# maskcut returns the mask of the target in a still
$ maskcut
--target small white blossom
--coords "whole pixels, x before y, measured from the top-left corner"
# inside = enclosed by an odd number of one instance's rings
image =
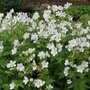
[[[68,59],[66,59],[64,65],[65,63],[65,66],[69,65],[70,63]]]
[[[16,65],[18,66],[16,67],[18,71],[24,71],[25,68],[22,63]]]
[[[6,68],[12,68],[16,66],[16,61],[12,61],[11,59],[10,64],[9,62],[6,66],[8,67]]]
[[[88,21],[88,25],[90,26],[90,21]]]
[[[76,67],[77,68],[77,72],[83,73],[85,70],[86,69],[88,68],[88,62],[84,61],[83,60],[82,64]]]
[[[4,48],[3,44],[2,46],[3,42],[1,41],[0,41],[0,52],[2,52]]]
[[[28,81],[28,77],[25,76],[23,82],[25,85],[27,84],[29,80]]]
[[[8,86],[10,86],[10,90],[14,89],[15,88],[15,84],[13,82]]]
[[[46,90],[50,90],[54,88],[53,87],[50,83],[47,87],[46,85]]]
[[[17,50],[17,49],[18,48],[14,47],[11,52],[12,52],[12,55],[16,54]]]
[[[39,88],[43,86],[45,83],[45,81],[43,81],[40,79],[36,79],[34,82],[35,87]]]
[[[39,17],[39,13],[37,12],[36,11],[33,15],[32,19],[37,20]]]
[[[67,76],[68,76],[70,67],[68,67],[68,66],[64,68],[64,75]]]
[[[37,69],[37,66],[35,64],[33,67],[33,71]]]
[[[19,40],[14,40],[14,46],[19,46]]]
[[[58,6],[57,5],[53,5],[52,8],[52,9],[54,12],[58,10]]]
[[[48,68],[48,65],[49,63],[45,61],[44,61],[40,64],[42,65],[42,69],[47,68]]]
[[[45,10],[43,14],[43,18],[47,21],[49,20],[51,14],[51,10]]]
[[[38,40],[38,35],[35,33],[31,35],[31,40],[35,42],[34,43]]]
[[[69,3],[67,2],[64,6],[65,9],[68,9],[72,4],[73,3]]]
[[[25,33],[23,37],[24,39],[28,39],[30,34],[29,33]]]
[[[72,82],[69,78],[67,81],[67,84],[71,84]]]
[[[38,56],[40,59],[44,59],[46,57],[46,53],[45,55],[44,51],[40,51],[42,52],[39,52]]]

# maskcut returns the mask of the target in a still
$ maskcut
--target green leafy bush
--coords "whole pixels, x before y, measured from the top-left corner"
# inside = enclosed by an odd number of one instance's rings
[[[86,21],[88,25],[84,25],[81,21],[75,22],[72,21],[73,17],[69,15],[66,11],[69,7],[71,4],[68,3],[63,6],[65,7],[53,5],[52,6],[48,6],[48,10],[44,10],[39,13],[40,12],[35,12],[32,17],[28,17],[27,13],[19,12],[21,13],[14,13],[14,12],[13,8],[5,17],[3,13],[0,13],[0,89],[3,90],[13,90],[11,89],[18,90],[69,90],[89,90],[90,88],[90,36],[90,20]]]

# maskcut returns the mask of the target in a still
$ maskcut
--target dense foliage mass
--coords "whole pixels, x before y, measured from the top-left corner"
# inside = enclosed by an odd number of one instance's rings
[[[35,12],[32,17],[28,17],[27,13],[19,12],[21,13],[14,13],[14,12],[13,8],[5,17],[3,13],[0,13],[0,89],[3,90],[55,90],[89,90],[90,88],[90,69],[89,71],[90,65],[90,20],[88,20],[86,24],[79,22],[73,22],[73,17],[67,14],[66,12],[69,7],[72,4],[68,3],[63,6],[64,7],[60,6],[52,5],[53,6],[48,6],[48,9],[40,12]]]

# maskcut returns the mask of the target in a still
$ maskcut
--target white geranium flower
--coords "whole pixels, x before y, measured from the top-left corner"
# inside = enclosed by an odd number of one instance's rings
[[[16,69],[19,71],[24,71],[25,68],[21,62],[19,65],[18,63]]]
[[[67,76],[68,76],[70,67],[68,67],[68,66],[64,68],[64,75]]]
[[[38,39],[38,35],[35,33],[31,35],[31,41],[32,39],[35,43]]]
[[[37,69],[37,66],[35,60],[33,60],[33,68],[32,66],[33,70],[35,70]]]
[[[14,13],[14,9],[12,9],[11,8],[10,13]]]
[[[46,53],[45,55],[44,51],[40,51],[42,52],[39,52],[38,56],[40,59],[44,59],[46,57]]]
[[[14,40],[14,46],[19,46],[19,40]]]
[[[59,4],[58,9],[62,11],[63,10],[63,6],[60,6]]]
[[[67,2],[64,6],[65,9],[68,9],[72,4],[73,3],[69,3]]]
[[[53,5],[52,8],[52,9],[54,12],[58,10],[58,6],[57,5]]]
[[[40,64],[42,65],[42,69],[47,68],[48,68],[48,65],[49,63],[45,61],[44,61]]]
[[[50,52],[54,57],[57,53],[58,55],[58,50],[54,45],[53,43],[49,43],[51,44],[47,44],[47,48],[52,51]]]
[[[28,50],[28,54],[29,52],[30,54],[34,52],[35,50],[35,48],[29,48]]]
[[[36,11],[33,15],[32,19],[37,20],[39,17],[39,13],[37,12]]]
[[[70,63],[68,59],[66,59],[64,65],[65,63],[65,66],[69,65]]]
[[[6,68],[12,68],[16,66],[16,61],[12,61],[11,59],[10,64],[9,62],[6,66],[8,67]]]
[[[35,64],[33,67],[33,71],[37,69],[37,66]]]
[[[85,70],[86,68],[87,70],[88,66],[89,63],[85,61],[83,61],[82,64],[76,67],[77,71],[78,72],[83,73]]]
[[[15,88],[15,84],[13,82],[8,86],[10,86],[10,90],[14,89]]]
[[[46,85],[46,90],[50,90],[54,88],[53,87],[50,83],[47,87]]]
[[[90,40],[90,35],[88,35],[90,34],[86,35],[86,38]]]
[[[63,51],[62,50],[63,45],[59,44],[57,44],[58,53],[59,52]]]
[[[23,37],[24,39],[28,39],[30,34],[26,32]]]
[[[90,26],[90,21],[88,21],[88,25]]]
[[[12,55],[16,54],[17,50],[17,49],[18,48],[14,47],[11,52],[12,52]]]
[[[43,81],[40,79],[36,79],[34,82],[35,87],[39,88],[43,86],[45,83],[45,81]]]
[[[49,19],[51,14],[51,10],[45,10],[43,14],[43,17],[47,22],[48,20]]]
[[[72,82],[69,78],[67,81],[67,84],[71,84]]]
[[[25,85],[27,84],[29,80],[28,77],[25,76],[23,82]]]
[[[56,16],[63,17],[67,16],[66,15],[66,13],[61,11],[57,11],[56,14]]]
[[[78,29],[82,26],[82,23],[78,23],[76,24],[75,24]]]
[[[0,41],[0,51],[1,53],[4,47],[3,44],[2,46],[3,41]]]

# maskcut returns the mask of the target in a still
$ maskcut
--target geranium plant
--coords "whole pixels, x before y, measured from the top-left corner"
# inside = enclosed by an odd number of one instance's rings
[[[58,5],[60,6],[54,5],[46,7],[49,9],[39,12],[35,12],[32,17],[28,17],[27,13],[20,12],[15,14],[13,8],[6,16],[2,13],[0,13],[0,89],[3,90],[55,90],[86,90],[89,88],[90,84],[90,73],[89,69],[90,61],[90,20],[88,20],[87,25],[85,25],[81,22],[73,22],[73,17],[67,14],[66,11],[69,7],[72,4],[68,3],[67,3],[63,6]]]

